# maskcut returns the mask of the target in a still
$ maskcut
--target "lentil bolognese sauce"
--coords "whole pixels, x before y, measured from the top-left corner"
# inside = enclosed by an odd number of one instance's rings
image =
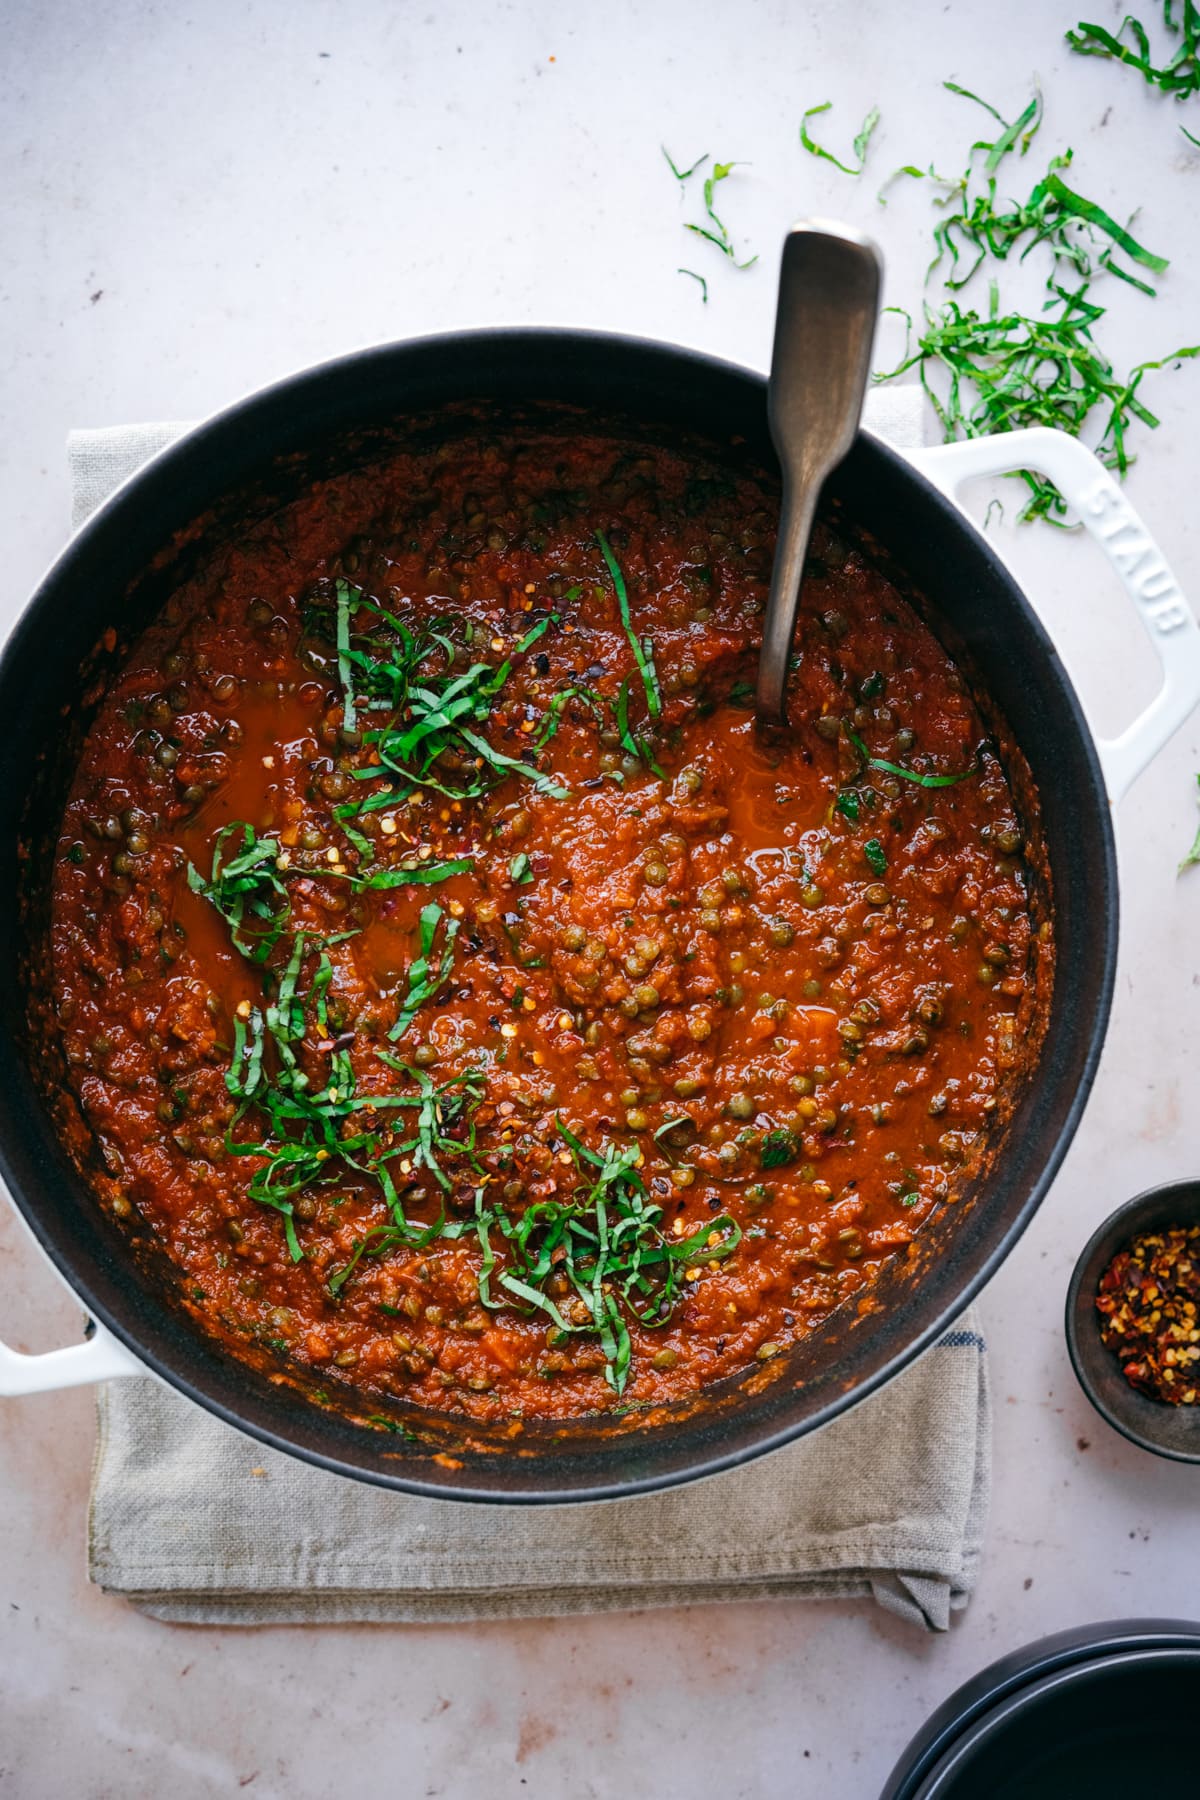
[[[605,427],[528,421],[497,430],[479,422],[431,451],[409,447],[323,482],[223,544],[179,588],[109,681],[81,751],[56,856],[52,914],[53,996],[72,1087],[105,1163],[96,1192],[119,1218],[135,1217],[179,1270],[181,1303],[236,1354],[473,1419],[558,1418],[691,1396],[718,1378],[775,1358],[907,1254],[923,1220],[963,1195],[1036,1052],[1053,965],[1035,813],[1016,748],[998,738],[941,640],[843,521],[818,527],[806,575],[785,735],[759,734],[749,704],[779,501],[770,479],[723,453],[657,445]]]

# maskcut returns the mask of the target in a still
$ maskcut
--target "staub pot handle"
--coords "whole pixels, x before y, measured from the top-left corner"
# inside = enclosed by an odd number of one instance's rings
[[[1159,547],[1114,479],[1090,450],[1066,433],[1038,427],[906,453],[913,467],[953,501],[966,481],[1031,468],[1050,476],[1118,574],[1160,659],[1164,682],[1150,705],[1114,738],[1097,737],[1097,748],[1111,802],[1117,803],[1200,701],[1200,629]]]
[[[52,1351],[35,1354],[22,1353],[0,1342],[0,1398],[48,1392],[134,1375],[147,1375],[152,1373],[101,1323],[88,1319],[83,1340]],[[23,1216],[13,1207],[14,1216],[25,1226]],[[29,1243],[36,1242],[26,1225]],[[79,1299],[64,1281],[77,1303]]]
[[[90,1335],[81,1342],[41,1354],[24,1354],[0,1343],[0,1398],[52,1391],[135,1375],[145,1375],[151,1373],[103,1327],[92,1322]]]

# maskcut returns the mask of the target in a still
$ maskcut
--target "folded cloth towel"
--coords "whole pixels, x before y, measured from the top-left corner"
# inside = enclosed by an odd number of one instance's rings
[[[321,1471],[262,1447],[153,1380],[126,1380],[103,1389],[90,1521],[91,1579],[161,1619],[191,1623],[402,1622],[577,1613],[769,1596],[870,1597],[909,1620],[943,1630],[974,1587],[988,1489],[990,1432],[984,1343],[969,1312],[958,1328],[889,1386],[819,1433],[732,1472],[649,1497],[548,1508],[484,1507],[397,1495]]]
[[[973,1310],[910,1370],[822,1432],[744,1467],[664,1494],[558,1508],[479,1507],[401,1496],[337,1477],[260,1446],[154,1380],[125,1380],[102,1389],[90,1515],[90,1574],[95,1582],[162,1620],[193,1623],[407,1622],[576,1613],[768,1596],[871,1597],[907,1619],[941,1631],[971,1594],[979,1559],[989,1484],[990,1422],[985,1347]],[[76,525],[147,458],[186,427],[144,425],[71,434],[69,452]],[[873,398],[866,423],[900,447],[920,442],[920,391],[902,389]]]

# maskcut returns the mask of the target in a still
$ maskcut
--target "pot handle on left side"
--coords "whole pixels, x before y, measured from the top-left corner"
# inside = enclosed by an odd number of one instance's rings
[[[1160,661],[1165,679],[1148,707],[1116,737],[1096,742],[1112,804],[1118,801],[1200,701],[1200,629],[1159,548],[1116,482],[1090,450],[1071,435],[1042,426],[905,453],[917,470],[953,501],[965,481],[1031,467],[1051,478],[1118,573],[1135,606]]]
[[[94,1321],[89,1336],[82,1342],[41,1354],[24,1354],[0,1343],[0,1397],[18,1396],[51,1391],[136,1375],[150,1373],[111,1333]]]

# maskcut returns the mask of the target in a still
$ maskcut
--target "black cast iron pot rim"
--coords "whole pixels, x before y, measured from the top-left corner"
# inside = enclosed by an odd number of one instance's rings
[[[261,1443],[334,1474],[423,1498],[484,1504],[561,1505],[614,1500],[657,1492],[734,1469],[820,1429],[881,1388],[943,1337],[1000,1267],[1038,1209],[1063,1161],[1086,1106],[1104,1044],[1114,990],[1119,918],[1118,880],[1111,808],[1095,741],[1056,647],[1015,578],[968,517],[892,447],[864,430],[872,451],[915,487],[947,532],[967,535],[973,555],[1010,593],[1033,631],[1043,655],[1055,666],[1098,801],[1107,905],[1104,923],[1104,967],[1081,1073],[1054,1144],[1013,1221],[938,1315],[883,1364],[813,1414],[768,1432],[751,1444],[703,1456],[680,1468],[573,1488],[508,1489],[478,1483],[465,1487],[381,1468],[365,1468],[245,1417],[147,1345],[72,1267],[70,1253],[59,1248],[51,1222],[26,1202],[12,1174],[5,1120],[0,1112],[0,1178],[19,1214],[68,1287],[99,1323],[151,1373],[213,1415]],[[42,617],[62,576],[88,555],[92,537],[113,517],[137,504],[139,488],[188,462],[248,420],[309,384],[318,385],[375,363],[390,370],[398,359],[444,353],[466,343],[509,351],[571,345],[639,358],[668,359],[697,378],[717,376],[754,385],[766,396],[764,373],[688,345],[594,328],[553,325],[483,327],[426,334],[361,348],[302,368],[243,396],[185,431],[130,474],[74,532],[22,610],[0,649],[0,684],[22,639],[44,628]]]
[[[1067,1290],[1064,1317],[1064,1328],[1069,1357],[1081,1390],[1102,1420],[1137,1448],[1164,1459],[1191,1466],[1200,1465],[1200,1447],[1192,1451],[1178,1449],[1142,1432],[1110,1408],[1094,1384],[1090,1353],[1081,1343],[1075,1317],[1088,1264],[1107,1239],[1112,1255],[1138,1233],[1138,1229],[1160,1205],[1178,1195],[1195,1205],[1200,1181],[1187,1177],[1149,1187],[1120,1205],[1096,1227],[1077,1258]],[[1105,1348],[1102,1353],[1109,1358],[1113,1353]]]
[[[889,1776],[880,1800],[913,1800],[932,1777],[939,1775],[947,1757],[966,1744],[1002,1711],[1019,1712],[1023,1703],[1035,1702],[1047,1683],[1069,1674],[1085,1681],[1091,1673],[1133,1658],[1200,1666],[1200,1621],[1138,1617],[1103,1621],[1065,1629],[1009,1651],[960,1684],[931,1714],[907,1745]]]

